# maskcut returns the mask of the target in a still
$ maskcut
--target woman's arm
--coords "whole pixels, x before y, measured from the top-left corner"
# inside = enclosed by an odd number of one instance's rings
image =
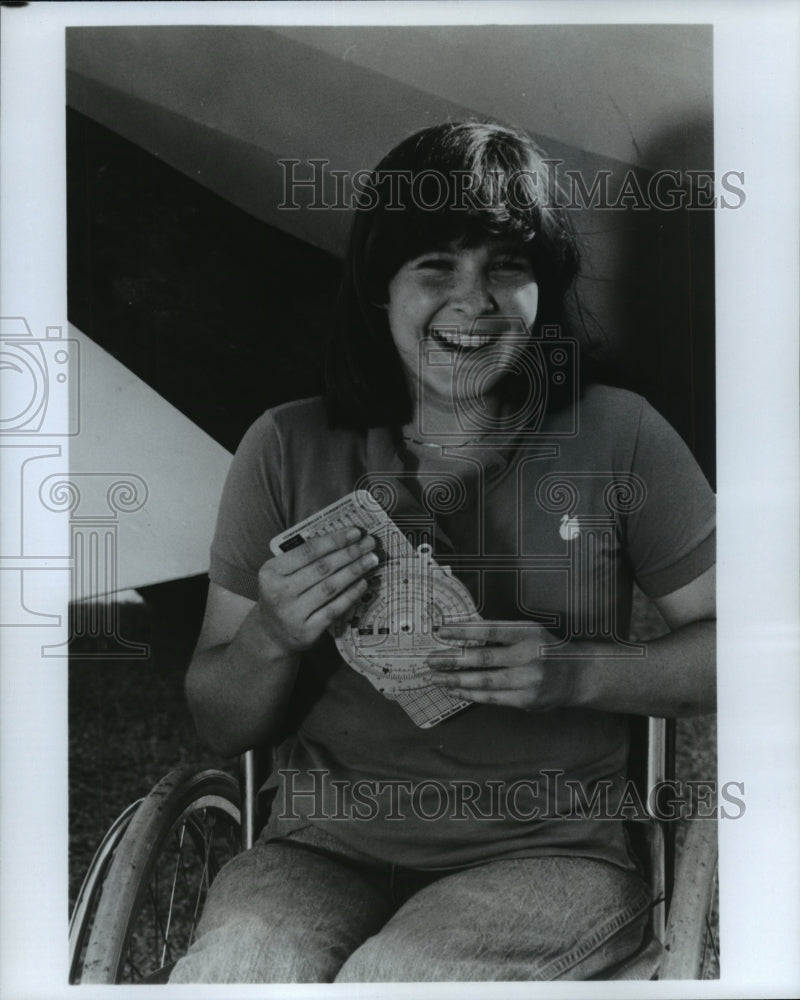
[[[233,756],[261,743],[269,742],[280,721],[283,709],[293,686],[299,662],[299,653],[287,653],[273,647],[257,604],[211,582],[203,626],[185,681],[187,699],[200,737],[215,752],[225,756]]]
[[[323,535],[266,562],[259,573],[259,597],[256,603],[211,583],[202,631],[186,677],[186,694],[200,737],[215,751],[228,757],[275,738],[296,677],[302,652],[310,647],[334,621],[348,612],[365,591],[365,576],[377,566],[373,537],[362,537],[357,529]]]
[[[673,593],[653,600],[670,628],[670,633],[646,643],[645,658],[608,657],[601,655],[593,660],[575,662],[576,679],[572,702],[581,707],[667,717],[705,714],[716,711],[716,651],[715,566],[699,577]],[[587,653],[601,652],[600,644],[587,645]]]
[[[645,657],[615,656],[613,644],[598,642],[574,641],[574,657],[548,657],[545,647],[553,638],[539,626],[490,626],[441,629],[441,638],[482,638],[500,645],[468,649],[457,657],[431,657],[431,681],[447,689],[454,696],[481,703],[502,705],[534,711],[565,707],[670,717],[714,712],[716,701],[715,659],[715,572],[713,567],[692,582],[654,601],[671,629],[670,633],[646,644]]]

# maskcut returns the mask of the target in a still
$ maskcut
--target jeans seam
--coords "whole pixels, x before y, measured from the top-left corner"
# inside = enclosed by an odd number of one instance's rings
[[[601,929],[567,954],[562,956],[543,967],[541,971],[546,974],[544,978],[552,980],[568,971],[603,945],[627,925],[633,923],[635,919],[648,911],[651,905],[648,900],[641,904],[631,904],[606,923]]]

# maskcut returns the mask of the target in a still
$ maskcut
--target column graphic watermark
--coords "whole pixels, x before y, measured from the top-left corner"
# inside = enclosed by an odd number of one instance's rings
[[[70,537],[71,592],[73,597],[70,607],[70,641],[99,640],[97,648],[81,648],[81,658],[147,658],[150,646],[127,640],[120,634],[119,605],[116,601],[101,601],[98,597],[118,591],[119,515],[139,511],[147,501],[148,491],[143,479],[135,474],[99,473],[74,473],[66,477],[60,474],[51,475],[41,483],[39,494],[43,507],[53,512],[69,514]],[[68,642],[42,647],[43,656],[67,656]],[[73,599],[82,594],[92,595],[87,599]]]
[[[64,336],[61,326],[47,326],[43,337],[35,335],[25,317],[0,317],[0,447],[4,480],[3,499],[0,627],[62,627],[63,615],[54,609],[37,606],[30,594],[41,592],[42,574],[69,572],[70,580],[69,640],[42,644],[43,657],[68,656],[70,638],[98,640],[96,652],[81,652],[82,656],[102,658],[145,658],[150,654],[148,645],[129,641],[120,634],[119,607],[113,596],[118,589],[119,519],[121,515],[142,509],[148,497],[147,486],[138,474],[114,472],[50,472],[53,459],[66,459],[64,441],[81,434],[80,341]],[[64,548],[51,540],[52,515],[68,516]]]

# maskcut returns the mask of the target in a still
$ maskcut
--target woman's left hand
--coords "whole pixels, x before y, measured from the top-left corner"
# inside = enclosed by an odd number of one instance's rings
[[[461,648],[451,656],[446,653],[432,655],[427,661],[430,683],[446,690],[451,696],[478,703],[519,708],[530,711],[541,711],[570,706],[575,694],[575,667],[569,659],[553,659],[546,656],[546,648],[556,643],[554,636],[545,627],[528,624],[485,624],[441,627],[438,636],[449,641],[481,640],[490,644],[485,646]]]

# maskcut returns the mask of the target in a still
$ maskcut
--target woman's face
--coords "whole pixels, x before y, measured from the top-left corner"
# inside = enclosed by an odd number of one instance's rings
[[[387,310],[390,330],[407,373],[413,398],[422,390],[427,402],[435,403],[437,396],[443,405],[453,400],[453,364],[448,364],[447,353],[460,365],[475,363],[475,384],[484,404],[489,404],[494,390],[524,350],[537,314],[539,292],[532,264],[519,244],[498,238],[468,249],[460,248],[428,252],[406,262],[390,280]],[[429,348],[422,350],[420,344],[427,339],[435,349],[436,364],[425,362]]]

